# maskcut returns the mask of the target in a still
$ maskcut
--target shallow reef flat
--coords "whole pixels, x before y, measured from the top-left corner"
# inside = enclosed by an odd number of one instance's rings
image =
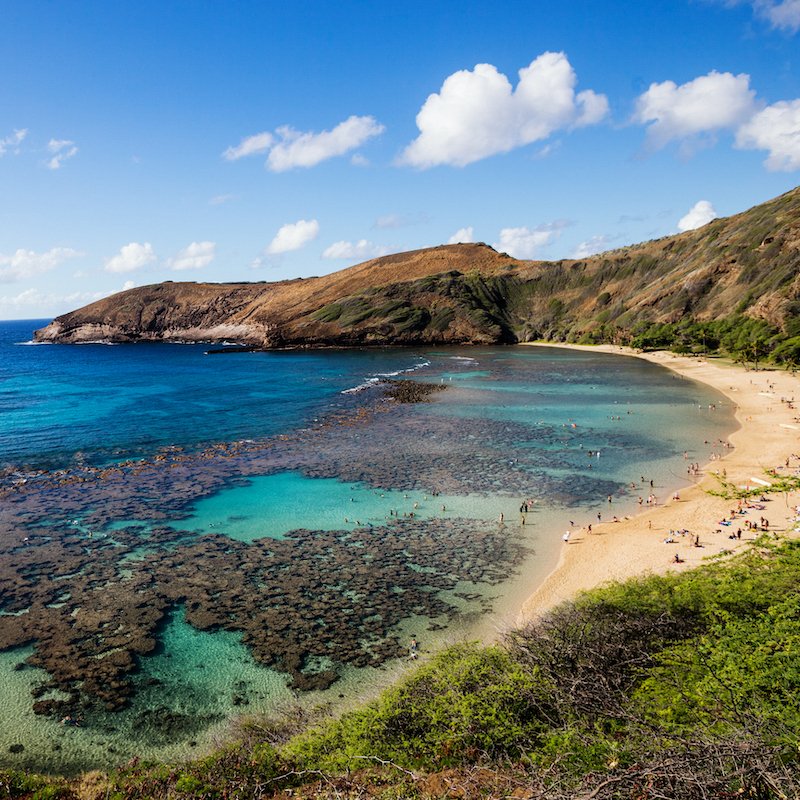
[[[405,652],[393,629],[408,615],[445,619],[455,616],[459,604],[446,596],[460,585],[492,585],[508,577],[522,557],[523,546],[514,531],[487,520],[388,515],[383,525],[346,526],[341,530],[289,530],[279,539],[266,536],[245,544],[219,532],[211,534],[179,526],[200,498],[289,467],[309,477],[324,476],[365,483],[374,487],[426,487],[430,493],[495,491],[501,485],[516,493],[531,486],[530,466],[499,456],[508,443],[490,424],[453,470],[454,454],[467,422],[435,417],[418,420],[404,408],[378,399],[369,407],[328,420],[310,429],[264,441],[223,444],[192,455],[173,448],[153,458],[104,468],[83,467],[42,474],[4,487],[0,527],[0,649],[34,645],[26,664],[45,669],[51,678],[34,688],[33,710],[52,717],[83,716],[95,709],[120,710],[131,700],[141,659],[157,651],[161,630],[172,608],[184,607],[186,622],[200,630],[238,631],[257,662],[286,674],[294,689],[320,689],[332,685],[341,666],[376,666]],[[487,610],[474,594],[475,610]],[[416,443],[437,441],[438,449]]]
[[[410,635],[432,640],[482,623],[521,588],[534,563],[553,563],[561,533],[545,542],[557,513],[577,518],[613,494],[616,514],[637,502],[630,483],[642,464],[678,458],[688,444],[663,441],[652,434],[646,415],[617,406],[620,390],[640,375],[602,375],[589,365],[546,362],[507,350],[484,358],[489,369],[475,370],[475,359],[443,357],[434,382],[372,382],[305,425],[260,438],[223,441],[193,449],[169,445],[146,457],[93,464],[88,457],[61,469],[5,469],[0,477],[0,651],[5,683],[28,697],[13,713],[21,734],[11,736],[5,763],[62,771],[118,762],[142,736],[157,747],[196,745],[246,707],[268,708],[272,699],[339,686],[334,692],[353,692],[359,676],[407,654]],[[682,419],[692,403],[659,372],[651,376],[663,414],[665,402]],[[72,747],[57,758],[44,752],[58,742],[61,719],[81,721],[65,735]],[[534,500],[524,525],[516,512],[523,499]],[[638,395],[646,404],[655,393],[647,383]],[[697,413],[691,431],[709,423]]]

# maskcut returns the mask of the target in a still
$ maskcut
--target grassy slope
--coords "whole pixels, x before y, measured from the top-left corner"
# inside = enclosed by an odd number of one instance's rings
[[[129,798],[290,796],[299,797],[529,797],[656,798],[791,797],[800,794],[800,712],[796,701],[800,688],[800,542],[764,542],[743,555],[690,572],[628,582],[592,592],[559,608],[545,620],[512,633],[503,646],[458,645],[440,653],[374,702],[339,719],[308,728],[286,740],[285,728],[260,721],[244,729],[242,741],[204,760],[180,767],[132,765],[112,776],[95,775],[70,783],[0,772],[0,796]]]
[[[449,245],[379,258],[323,277],[267,284],[164,284],[133,289],[58,318],[58,329],[62,336],[89,326],[91,335],[115,335],[133,338],[185,337],[205,332],[210,339],[232,337],[266,346],[517,342],[539,338],[578,341],[611,341],[640,345],[718,348],[734,353],[746,352],[756,340],[767,354],[794,338],[792,357],[800,355],[800,188],[740,214],[715,221],[698,230],[597,255],[587,259],[552,262],[518,261],[483,244]]]
[[[740,353],[755,339],[762,341],[768,353],[800,333],[800,190],[796,190],[734,217],[717,220],[699,230],[602,254],[585,260],[547,263],[512,262],[489,273],[480,270],[454,271],[369,290],[337,300],[310,315],[330,327],[315,330],[326,338],[341,336],[353,341],[368,341],[390,336],[431,340],[451,326],[472,327],[473,335],[500,342],[524,341],[538,338],[588,342],[603,341],[650,346],[694,346]],[[293,330],[302,329],[295,320]]]

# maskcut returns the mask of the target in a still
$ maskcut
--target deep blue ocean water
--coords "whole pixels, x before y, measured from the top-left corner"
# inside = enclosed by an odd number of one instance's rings
[[[425,359],[406,350],[346,350],[205,355],[210,346],[151,343],[119,346],[95,344],[61,346],[32,344],[32,332],[50,320],[0,322],[0,465],[54,466],[71,462],[77,452],[96,463],[117,458],[137,457],[169,445],[198,446],[204,443],[266,436],[306,424],[319,414],[349,404],[341,392],[361,384],[368,376],[408,369]]]
[[[28,480],[14,507],[0,508],[0,543],[12,559],[26,551],[18,543],[32,530],[64,544],[64,558],[74,558],[77,534],[88,545],[113,544],[98,552],[121,586],[136,576],[163,580],[162,559],[179,559],[185,550],[224,568],[213,552],[189,549],[208,535],[225,536],[248,548],[266,537],[284,545],[297,528],[307,532],[298,552],[305,563],[286,563],[287,574],[304,571],[310,558],[349,558],[348,542],[360,530],[391,538],[393,522],[405,521],[410,555],[386,552],[388,575],[401,575],[437,524],[451,525],[442,549],[431,554],[443,572],[460,568],[448,549],[462,548],[471,564],[482,555],[457,533],[463,520],[476,520],[501,548],[505,534],[524,545],[524,559],[503,565],[504,580],[491,585],[463,577],[441,594],[456,612],[447,619],[410,611],[385,634],[405,640],[414,635],[428,651],[454,635],[474,635],[488,622],[486,599],[494,614],[517,607],[556,562],[565,520],[592,521],[597,513],[631,514],[652,480],[659,496],[687,484],[686,460],[705,463],[734,427],[732,407],[715,392],[642,360],[601,354],[531,347],[368,349],[206,355],[208,345],[32,345],[32,332],[48,321],[0,322],[0,467],[7,467],[5,480]],[[44,669],[20,665],[35,652],[35,645],[0,651],[0,764],[62,772],[113,765],[134,756],[177,758],[195,754],[225,734],[246,698],[249,713],[271,710],[292,698],[285,673],[256,663],[238,628],[200,631],[189,623],[179,602],[158,631],[159,648],[139,661],[135,695],[122,713],[87,713],[82,726],[74,729],[32,712],[31,691],[49,679]],[[446,387],[428,403],[396,407],[381,400],[374,383],[382,376],[408,377]],[[387,680],[381,669],[354,667],[341,660],[340,679],[322,700],[358,693]],[[66,595],[51,607],[68,621],[94,596],[83,587],[83,600]],[[90,467],[129,463],[140,459],[144,470],[126,465],[127,477],[113,484]],[[161,549],[148,538],[157,529],[181,531],[181,538]],[[399,587],[386,586],[355,604],[381,604]],[[188,458],[171,466],[158,454],[176,445]],[[535,498],[538,503],[521,526],[518,510],[522,498]],[[336,648],[311,656],[309,663],[337,662]],[[309,599],[286,591],[289,604]],[[369,417],[357,416],[366,407],[378,410]]]

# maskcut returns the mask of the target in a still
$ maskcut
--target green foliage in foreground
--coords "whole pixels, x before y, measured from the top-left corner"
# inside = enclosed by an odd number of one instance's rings
[[[446,797],[421,782],[420,771],[468,776],[474,787],[476,766],[502,797],[523,780],[529,796],[555,798],[727,798],[734,796],[763,800],[800,796],[800,544],[764,540],[742,555],[689,572],[651,577],[599,589],[560,607],[544,619],[510,634],[503,646],[458,645],[440,653],[369,705],[312,728],[300,717],[289,726],[297,736],[263,721],[244,730],[242,741],[199,761],[179,767],[132,765],[104,779],[93,797],[132,800],[143,798],[262,798],[287,789],[302,797]],[[90,797],[65,785],[12,773],[0,773],[0,797]],[[479,787],[470,796],[492,793]]]
[[[698,784],[717,785],[731,777],[733,792],[747,784],[740,760],[776,780],[787,778],[800,788],[800,712],[794,698],[800,695],[800,543],[764,544],[728,563],[716,563],[692,572],[645,578],[596,591],[560,608],[547,619],[512,634],[506,649],[461,646],[447,650],[373,704],[297,737],[283,752],[300,769],[359,769],[367,758],[389,761],[403,768],[435,770],[460,765],[515,763],[558,776],[558,780],[580,782],[585,776],[650,763],[654,775],[692,764]]]
[[[538,738],[545,728],[535,713],[535,698],[542,689],[535,676],[528,673],[502,648],[463,644],[446,649],[396,687],[387,690],[378,701],[322,728],[299,737],[287,747],[285,753],[305,766],[334,771],[364,766],[364,759],[377,757],[410,767],[439,768],[503,756],[520,757]]]

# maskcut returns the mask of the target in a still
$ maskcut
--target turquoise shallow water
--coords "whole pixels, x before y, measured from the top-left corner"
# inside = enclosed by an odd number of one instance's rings
[[[394,516],[424,519],[435,517],[468,517],[480,519],[498,519],[500,513],[509,514],[515,504],[509,498],[479,495],[434,495],[421,491],[405,491],[373,488],[364,484],[344,482],[328,478],[309,478],[299,473],[290,472],[253,478],[248,485],[224,490],[201,500],[197,503],[193,514],[180,521],[181,527],[224,534],[240,541],[250,541],[262,537],[283,538],[284,534],[298,528],[334,530],[383,525],[392,520]]]
[[[4,700],[0,730],[0,752],[13,756],[12,763],[19,768],[67,773],[88,765],[121,763],[132,758],[157,759],[168,753],[175,757],[190,757],[215,741],[221,741],[227,731],[231,708],[239,708],[244,713],[252,704],[262,711],[277,710],[292,702],[293,696],[282,675],[257,665],[237,636],[223,632],[211,634],[196,630],[184,622],[182,613],[177,613],[163,629],[164,647],[149,660],[147,673],[140,677],[140,692],[133,706],[119,713],[96,716],[92,725],[76,725],[35,715],[30,708],[29,692],[47,678],[45,671],[31,668],[15,669],[32,650],[28,648],[0,654],[0,683]],[[19,753],[8,752],[17,745],[25,748]]]
[[[129,705],[118,713],[84,707],[79,728],[33,713],[31,692],[49,680],[40,667],[15,668],[51,641],[0,652],[0,692],[11,700],[0,709],[0,764],[65,772],[120,763],[132,757],[185,758],[224,738],[237,715],[272,711],[294,697],[286,664],[298,654],[305,674],[332,669],[341,677],[328,691],[300,695],[306,702],[334,701],[376,688],[407,664],[396,653],[413,634],[428,652],[455,636],[492,635],[556,562],[564,526],[589,522],[598,513],[631,514],[652,480],[659,496],[687,483],[686,461],[706,461],[733,428],[732,409],[715,393],[638,359],[537,348],[470,348],[205,356],[203,346],[37,347],[14,344],[31,338],[24,325],[0,325],[0,443],[10,482],[28,480],[0,509],[0,546],[11,565],[41,551],[30,591],[48,592],[54,564],[66,565],[37,624],[50,637],[94,606],[127,625],[146,625],[130,609],[134,597],[144,610],[165,604],[168,616],[155,627],[141,629],[157,643],[152,654],[137,656]],[[374,381],[384,374],[401,374],[447,387],[429,403],[398,407],[381,400]],[[0,625],[10,626],[29,601],[23,592],[0,608]],[[93,468],[143,458],[107,475]],[[292,618],[292,626],[258,637],[283,617]],[[100,633],[84,646],[102,649],[108,633]],[[522,526],[521,501],[535,501]],[[28,536],[39,550],[20,546]],[[50,690],[42,699],[68,697]]]

